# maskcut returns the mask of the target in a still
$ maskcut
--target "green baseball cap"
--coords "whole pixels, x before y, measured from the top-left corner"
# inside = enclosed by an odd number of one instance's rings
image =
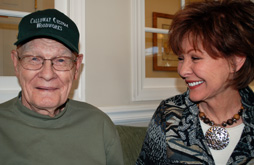
[[[77,27],[75,23],[67,16],[61,12],[55,9],[47,9],[45,10],[37,11],[27,15],[23,17],[19,24],[19,31],[18,35],[17,40],[14,44],[14,45],[18,45],[23,44],[33,39],[38,38],[50,38],[62,43],[63,44],[71,50],[75,52],[79,53],[78,45],[79,41],[79,32]]]

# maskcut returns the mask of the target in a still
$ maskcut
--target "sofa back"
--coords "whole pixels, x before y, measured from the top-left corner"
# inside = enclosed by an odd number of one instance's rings
[[[135,163],[138,157],[141,150],[142,145],[146,134],[147,127],[126,126],[117,125],[116,125],[120,138],[122,146],[123,152],[123,157],[125,165],[135,165]]]

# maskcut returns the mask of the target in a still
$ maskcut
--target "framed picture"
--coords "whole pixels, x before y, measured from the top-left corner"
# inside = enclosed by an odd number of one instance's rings
[[[174,54],[172,50],[168,45],[168,34],[163,34],[153,33],[153,70],[158,71],[176,71],[177,69],[178,57]],[[168,30],[170,27],[173,17],[173,15],[155,12],[153,12],[153,28],[166,29]]]

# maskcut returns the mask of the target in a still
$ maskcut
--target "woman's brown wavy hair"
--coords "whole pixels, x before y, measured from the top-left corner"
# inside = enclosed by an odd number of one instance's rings
[[[197,49],[198,41],[202,42],[204,50],[206,50],[211,57],[216,58],[225,57],[229,62],[235,55],[246,56],[246,61],[239,71],[235,72],[234,78],[230,81],[230,85],[238,89],[248,86],[254,80],[254,3],[246,0],[225,0],[221,1],[209,1],[198,3],[192,3],[188,5],[183,9],[176,13],[172,22],[171,28],[169,30],[169,45],[175,54],[180,55],[183,51],[182,43],[184,38],[188,37],[193,45]]]

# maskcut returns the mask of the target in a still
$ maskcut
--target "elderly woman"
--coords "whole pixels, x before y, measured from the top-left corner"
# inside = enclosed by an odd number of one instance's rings
[[[237,0],[222,1],[202,2],[190,4],[176,14],[173,20],[169,35],[169,42],[172,49],[179,59],[178,70],[179,74],[188,86],[188,90],[184,93],[162,101],[151,120],[137,164],[205,164],[211,165],[216,164],[222,165],[229,164],[241,164],[254,163],[254,92],[247,86],[254,80],[254,5],[251,1]]]

